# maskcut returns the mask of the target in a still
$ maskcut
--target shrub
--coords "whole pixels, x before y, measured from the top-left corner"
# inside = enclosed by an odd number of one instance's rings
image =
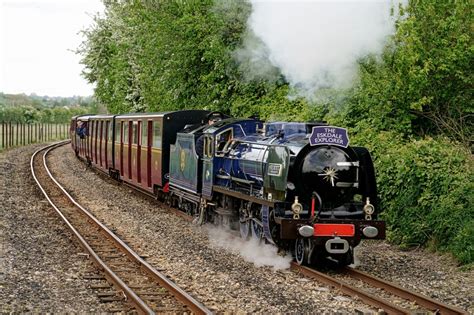
[[[426,138],[419,140],[405,140],[395,137],[390,132],[383,132],[377,135],[358,137],[356,141],[366,144],[372,151],[374,156],[382,210],[382,218],[387,221],[389,231],[388,236],[389,241],[405,247],[424,245],[437,250],[449,251],[462,263],[472,263],[474,259],[474,165],[472,155],[463,147],[443,138],[436,139]]]

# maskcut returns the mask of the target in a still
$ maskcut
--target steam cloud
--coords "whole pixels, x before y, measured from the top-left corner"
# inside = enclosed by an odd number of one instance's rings
[[[211,245],[224,249],[230,252],[238,254],[246,261],[253,263],[258,267],[267,266],[271,266],[275,270],[288,269],[292,260],[292,257],[288,255],[284,257],[277,254],[278,249],[272,245],[260,243],[254,239],[247,241],[233,235],[223,228],[219,227],[208,226],[209,237]]]
[[[292,86],[303,96],[310,98],[321,88],[344,88],[352,85],[357,76],[357,59],[369,54],[379,54],[382,50],[387,38],[394,30],[394,22],[390,12],[395,5],[388,0],[356,2],[352,1],[304,1],[300,2],[286,1],[281,2],[252,0],[253,10],[248,21],[248,33],[243,43],[243,47],[235,52],[235,57],[242,67],[242,71],[248,79],[276,80],[275,68],[279,69]]]

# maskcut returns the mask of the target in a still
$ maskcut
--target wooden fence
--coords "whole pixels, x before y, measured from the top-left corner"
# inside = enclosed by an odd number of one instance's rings
[[[24,123],[0,122],[0,131],[1,137],[0,150],[1,150],[17,146],[27,145],[32,143],[49,142],[47,141],[60,140],[69,138],[69,124],[56,124],[34,123],[30,124]]]

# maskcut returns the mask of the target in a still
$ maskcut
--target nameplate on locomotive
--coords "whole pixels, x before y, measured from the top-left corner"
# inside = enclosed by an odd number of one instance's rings
[[[269,162],[268,169],[268,175],[273,176],[281,176],[282,172],[282,164],[270,163]]]
[[[349,144],[349,140],[347,132],[347,129],[338,127],[328,126],[316,126],[318,127],[313,127],[312,132],[309,138],[310,146],[323,145],[333,145],[342,147],[347,148]]]

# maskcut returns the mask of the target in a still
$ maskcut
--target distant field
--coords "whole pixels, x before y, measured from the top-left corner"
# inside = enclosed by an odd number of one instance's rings
[[[32,143],[48,142],[49,141],[65,139],[69,137],[69,124],[30,124],[10,123],[0,122],[0,151],[7,148],[31,144]]]

